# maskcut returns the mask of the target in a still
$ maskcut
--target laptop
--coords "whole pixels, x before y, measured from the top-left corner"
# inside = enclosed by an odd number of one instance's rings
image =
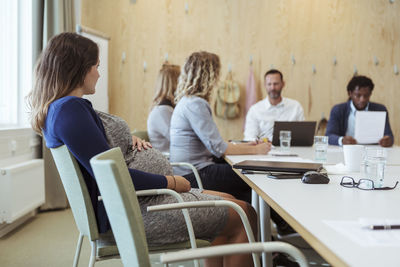
[[[235,164],[231,167],[238,169],[247,170],[259,171],[280,172],[304,173],[308,171],[319,171],[322,167],[322,163],[304,162],[295,162],[273,161],[251,160],[246,160]]]
[[[272,143],[275,147],[280,145],[279,134],[281,130],[286,130],[291,131],[291,146],[312,146],[316,127],[316,121],[275,121],[274,125]]]

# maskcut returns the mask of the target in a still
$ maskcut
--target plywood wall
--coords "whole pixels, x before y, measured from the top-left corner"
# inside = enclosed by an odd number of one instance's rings
[[[204,50],[217,53],[222,60],[222,79],[226,76],[230,63],[236,81],[241,85],[243,107],[245,100],[245,87],[249,71],[249,59],[252,55],[260,99],[266,95],[262,80],[263,74],[272,66],[283,72],[286,83],[283,95],[298,100],[304,107],[306,120],[319,120],[322,113],[328,116],[332,106],[347,99],[346,85],[356,69],[358,73],[371,77],[376,85],[371,100],[385,104],[389,111],[392,128],[399,145],[400,122],[397,116],[400,111],[400,76],[394,73],[394,64],[400,68],[400,1],[378,0],[218,0],[138,0],[134,2],[126,0],[82,0],[82,24],[111,35],[109,61],[109,82],[110,112],[124,118],[133,129],[145,129],[147,116],[151,105],[157,73],[167,52],[171,63],[183,64],[185,58],[193,51]],[[216,119],[221,133],[225,139],[242,138],[243,113],[239,119],[227,121]],[[121,61],[122,52],[126,52],[126,62]],[[145,61],[148,66],[145,72],[143,67]],[[380,61],[376,66],[374,58]]]

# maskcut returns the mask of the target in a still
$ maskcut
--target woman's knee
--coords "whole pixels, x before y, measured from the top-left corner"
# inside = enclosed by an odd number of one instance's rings
[[[257,219],[257,214],[254,208],[248,203],[244,201],[235,199],[230,199],[230,201],[232,201],[239,205],[245,213],[249,221],[252,226],[256,225]],[[233,212],[237,214],[238,218],[239,217],[239,213],[238,215],[236,211]],[[240,218],[239,219],[240,221]]]
[[[230,200],[237,199],[234,196],[228,193],[218,191],[208,190],[203,190],[203,192],[201,193],[212,195],[218,196],[224,199],[225,200]]]

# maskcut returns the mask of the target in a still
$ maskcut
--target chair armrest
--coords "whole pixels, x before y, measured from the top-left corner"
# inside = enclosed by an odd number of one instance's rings
[[[169,263],[189,260],[227,255],[242,254],[254,253],[275,252],[280,252],[288,254],[292,257],[298,262],[301,267],[308,267],[308,263],[305,257],[301,251],[295,247],[289,244],[282,242],[276,241],[271,242],[244,244],[237,244],[214,246],[210,247],[187,250],[183,251],[175,252],[164,253],[160,255],[160,261],[163,263]]]
[[[151,206],[147,208],[148,212],[155,211],[167,210],[187,208],[215,207],[227,206],[235,210],[239,215],[241,219],[245,229],[249,242],[250,243],[255,243],[254,233],[251,228],[250,224],[246,215],[242,208],[237,204],[231,201],[225,200],[217,200],[213,201],[203,201],[187,202],[170,204],[158,205]],[[253,252],[253,259],[255,266],[259,266],[258,261],[258,256]]]
[[[200,178],[199,174],[197,170],[194,165],[191,164],[186,162],[173,162],[172,161],[171,166],[176,166],[187,167],[191,169],[194,174],[195,177],[197,182],[198,186],[199,189],[204,190],[201,179]]]
[[[179,203],[184,203],[184,201],[180,194],[173,190],[169,189],[149,189],[147,190],[142,190],[136,191],[136,195],[139,196],[144,196],[161,195],[166,194],[175,197],[175,198],[178,202]],[[193,248],[197,248],[195,236],[192,223],[187,209],[183,209],[182,211],[187,227],[190,241],[192,249]]]
[[[188,202],[178,203],[159,205],[150,206],[147,208],[148,212],[157,211],[177,209],[188,208],[214,207],[218,207],[225,206],[229,207],[235,210],[239,215],[245,228],[248,239],[250,243],[255,243],[254,235],[247,217],[245,213],[241,207],[237,204],[231,201],[225,200],[216,200],[214,201],[200,201]]]

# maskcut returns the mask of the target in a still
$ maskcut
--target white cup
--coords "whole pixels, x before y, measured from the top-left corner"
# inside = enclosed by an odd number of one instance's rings
[[[360,168],[363,158],[364,150],[364,146],[360,145],[343,145],[344,161],[346,168],[347,171],[354,172],[360,172]]]

